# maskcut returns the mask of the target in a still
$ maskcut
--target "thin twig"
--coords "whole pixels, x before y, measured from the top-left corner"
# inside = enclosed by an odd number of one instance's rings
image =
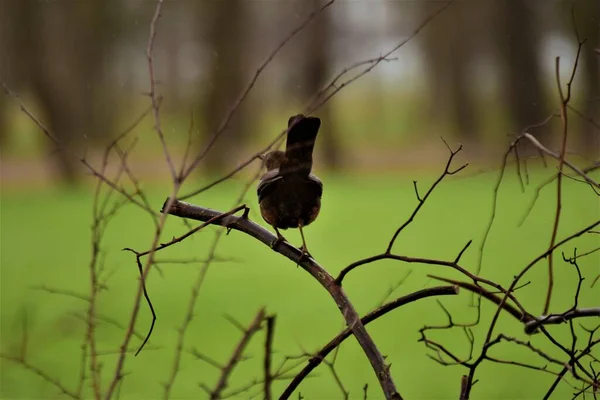
[[[204,149],[194,160],[181,176],[182,180],[186,178],[198,165],[202,160],[228,125],[231,119],[252,89],[264,70],[271,62],[283,47],[288,43],[310,23],[314,19],[326,9],[333,4],[335,0],[331,0],[313,12],[300,24],[294,29],[277,45],[260,65],[252,78],[244,90],[232,105],[218,127],[209,140]],[[180,197],[183,200],[207,190],[203,188]],[[249,164],[254,158],[251,158],[245,166]]]
[[[266,318],[266,332],[265,345],[264,368],[264,396],[265,400],[271,400],[272,396],[271,389],[273,376],[271,372],[271,365],[273,350],[273,341],[276,317],[274,315]]]
[[[335,282],[334,278],[313,259],[303,256],[301,251],[286,242],[279,242],[273,250],[283,255],[308,272],[324,287],[337,304],[343,316],[369,360],[387,399],[401,399],[390,374],[389,367],[361,322],[358,314],[341,287]],[[243,217],[228,216],[216,224],[243,232],[253,237],[269,247],[276,242],[276,236],[259,225]],[[182,202],[178,200],[168,212],[179,217],[206,221],[220,213],[216,211]]]
[[[360,319],[365,326],[371,322],[392,311],[397,308],[424,298],[458,294],[459,289],[455,286],[441,286],[424,289],[398,298],[380,307]],[[352,334],[351,330],[347,328],[332,339],[309,359],[307,364],[294,378],[288,385],[280,397],[280,400],[284,400],[289,398],[300,384],[325,358],[328,354],[339,346],[346,339]]]
[[[225,365],[221,372],[221,374],[210,396],[211,399],[219,399],[223,390],[227,387],[228,380],[235,367],[239,361],[247,345],[254,334],[261,328],[261,324],[265,316],[265,311],[263,307],[257,314],[238,343],[228,361]]]
[[[177,182],[179,179],[166,142],[160,121],[159,100],[156,90],[156,85],[153,54],[155,40],[157,32],[156,27],[159,19],[161,15],[163,0],[157,0],[157,4],[155,10],[150,26],[150,31],[146,51],[147,62],[149,74],[149,78],[150,90],[149,95],[151,99],[153,115],[155,123],[154,127],[161,143],[161,145],[173,182]]]
[[[468,163],[461,166],[453,171],[449,170],[454,158],[462,149],[462,144],[457,150],[453,150],[446,144],[450,152],[450,154],[443,173],[438,178],[430,187],[424,196],[420,198],[416,188],[416,181],[415,184],[415,191],[418,199],[418,203],[410,217],[398,228],[393,235],[386,249],[385,253],[390,254],[393,246],[397,238],[401,231],[413,221],[421,208],[440,182],[447,176],[455,174],[467,167]]]
[[[66,388],[58,379],[54,378],[39,368],[20,358],[8,356],[9,355],[0,354],[0,358],[14,362],[18,364],[39,376],[47,382],[51,384],[57,388],[63,393],[68,396],[74,399],[80,399],[81,397],[76,393]]]
[[[549,247],[552,248],[556,242],[562,209],[562,177],[565,161],[568,131],[568,119],[567,106],[571,97],[571,86],[575,76],[582,47],[584,42],[579,42],[578,49],[570,79],[567,83],[567,93],[566,97],[564,96],[560,79],[560,57],[556,57],[555,62],[556,81],[561,103],[560,108],[561,118],[563,126],[562,137],[562,142],[560,150],[557,183],[556,206],[555,215]],[[554,283],[554,276],[553,263],[554,255],[551,251],[548,257],[548,284],[545,302],[543,308],[543,314],[547,314],[550,307]]]

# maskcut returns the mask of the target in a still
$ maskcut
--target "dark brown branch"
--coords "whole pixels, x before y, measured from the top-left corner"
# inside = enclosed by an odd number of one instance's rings
[[[234,214],[243,209],[246,214],[250,209],[245,205],[241,205],[236,207],[229,211],[219,215],[208,221],[190,230],[184,234],[180,236],[174,238],[169,242],[160,244],[154,251],[158,252],[159,251],[172,245],[180,242],[209,225],[213,224],[223,218],[230,215]],[[137,257],[141,257],[149,254],[151,250],[144,251],[139,253],[134,250],[130,248],[125,248],[122,250],[133,252]]]
[[[375,256],[369,257],[355,262],[344,268],[335,280],[341,284],[341,283],[346,275],[357,267],[385,259],[391,259],[408,263],[419,263],[429,265],[437,265],[451,268],[461,273],[476,282],[483,283],[495,288],[500,292],[507,295],[518,306],[522,313],[526,313],[524,309],[520,304],[515,297],[500,285],[490,280],[473,274],[455,262],[440,260],[420,258],[389,254],[380,254]]]
[[[476,270],[476,274],[480,274],[483,263],[484,252],[488,237],[495,219],[497,207],[499,191],[500,186],[503,180],[504,175],[508,162],[509,155],[514,151],[522,139],[522,135],[519,135],[510,145],[503,157],[500,169],[500,173],[497,179],[493,190],[492,207],[492,212],[484,233],[482,241],[479,248],[479,256]],[[560,115],[555,111],[539,122],[529,126],[528,126],[520,132],[524,133],[534,128],[538,128],[546,125],[553,118],[554,118]],[[540,150],[540,154],[545,167],[546,166],[546,162],[542,152]]]
[[[561,150],[560,150],[557,183],[557,192],[556,196],[557,200],[556,204],[555,215],[549,247],[553,247],[556,241],[562,208],[562,180],[565,161],[568,132],[568,119],[567,106],[571,97],[571,87],[577,68],[583,42],[579,42],[578,50],[570,79],[567,84],[567,94],[565,98],[561,85],[560,76],[560,57],[556,57],[556,81],[561,102],[560,106],[561,118],[563,126]],[[550,307],[554,283],[554,276],[553,265],[554,253],[550,252],[548,259],[548,285],[543,310],[543,314],[548,313]]]
[[[498,296],[492,293],[480,286],[466,282],[464,282],[428,274],[427,276],[437,280],[452,284],[465,289],[473,293],[475,293],[489,300],[498,305],[502,303],[502,299]],[[534,317],[519,310],[510,304],[505,302],[502,305],[502,308],[519,321],[522,322],[535,319]]]
[[[457,150],[453,150],[446,144],[450,152],[450,155],[444,170],[442,174],[438,178],[430,187],[424,196],[421,199],[417,190],[417,185],[416,181],[413,181],[418,203],[410,217],[398,228],[393,235],[389,243],[385,252],[386,254],[390,254],[393,246],[400,232],[412,222],[419,211],[436,187],[446,176],[455,174],[465,168],[468,164],[463,165],[454,171],[450,171],[451,164],[454,158],[462,149],[462,144]]]
[[[537,201],[540,195],[542,189],[549,185],[551,183],[558,178],[558,173],[549,178],[538,186],[536,189],[533,197],[518,226],[521,227],[531,212]],[[585,168],[581,171],[587,174],[596,170],[600,168],[600,161],[596,161],[596,162]]]
[[[491,336],[498,319],[499,314],[502,309],[504,303],[506,303],[507,299],[511,298],[510,295],[524,275],[534,266],[540,261],[548,256],[548,254],[568,242],[578,237],[591,230],[600,224],[600,220],[599,220],[575,232],[558,242],[551,248],[539,255],[523,268],[519,274],[513,279],[513,281],[507,290],[493,318],[489,329],[487,335],[486,343],[491,340]]]
[[[155,123],[154,128],[160,140],[161,146],[174,184],[178,179],[174,163],[171,158],[162,128],[160,120],[159,103],[159,97],[156,93],[156,82],[155,78],[153,54],[155,40],[157,32],[156,27],[159,19],[161,15],[163,0],[157,0],[157,5],[150,26],[150,31],[146,51],[147,63],[149,74],[149,78],[150,90],[149,95],[151,99],[153,115]]]
[[[479,254],[477,266],[476,270],[476,274],[481,273],[483,262],[484,250],[493,224],[495,220],[498,199],[499,189],[503,179],[507,164],[508,164],[508,158],[510,154],[516,146],[518,141],[518,140],[512,143],[511,144],[506,152],[503,157],[499,175],[497,179],[493,190],[492,207],[492,211],[481,242],[479,249]]]
[[[578,175],[582,177],[586,182],[596,188],[600,189],[600,183],[595,181],[583,170],[571,163],[569,160],[565,159],[564,164],[570,168],[574,172]],[[545,147],[539,140],[529,133],[526,133],[522,136],[527,139],[536,147],[544,153],[549,155],[555,159],[560,160],[560,155]],[[559,175],[557,174],[557,180]]]
[[[170,374],[168,379],[164,384],[163,399],[170,399],[170,393],[174,385],[180,370],[181,359],[186,333],[192,321],[197,303],[197,299],[206,277],[207,272],[211,265],[215,257],[217,248],[223,237],[226,230],[222,229],[218,229],[209,247],[208,252],[207,259],[198,271],[195,281],[192,286],[191,293],[185,314],[182,322],[178,329],[177,342],[175,348],[174,357]],[[242,202],[247,192],[253,183],[259,176],[260,170],[257,170],[254,176],[246,182],[233,204],[237,205]],[[166,212],[167,207],[163,207],[162,212]]]
[[[459,290],[457,286],[441,286],[421,290],[399,298],[384,305],[371,312],[362,318],[361,322],[366,325],[393,310],[402,306],[424,298],[437,296],[452,295],[458,294]],[[309,359],[308,363],[293,379],[280,397],[280,400],[289,398],[302,381],[336,348],[346,339],[351,335],[351,331],[347,328],[330,341],[320,350]]]
[[[468,386],[469,384],[468,377],[464,374],[461,378],[460,396],[459,397],[460,400],[468,400],[468,394],[469,390]]]
[[[271,400],[272,396],[271,389],[273,376],[271,372],[271,365],[273,350],[273,340],[275,324],[275,315],[266,318],[266,331],[265,346],[264,369],[264,400]]]
[[[214,388],[211,392],[210,397],[212,399],[219,399],[223,390],[227,387],[228,380],[233,370],[241,358],[244,351],[252,336],[261,328],[261,324],[265,316],[265,310],[261,309],[245,332],[222,371],[220,376]]]
[[[170,241],[152,249],[139,253],[130,248],[125,248],[122,250],[133,252],[136,256],[136,262],[140,276],[144,275],[140,257],[159,251],[181,241],[195,233],[214,222],[228,215],[231,215],[238,211],[244,209],[246,214],[249,210],[245,205],[241,205],[229,211],[216,217],[212,221],[208,221],[178,237],[174,238]],[[144,295],[152,315],[151,325],[146,336],[135,355],[136,357],[145,346],[152,334],[156,319],[156,314],[146,288],[144,284]]]
[[[568,311],[561,314],[550,314],[552,315],[538,317],[537,320],[530,321],[526,323],[525,330],[526,333],[530,334],[534,332],[542,325],[560,324],[577,318],[594,317],[600,317],[600,307],[594,307],[590,308],[582,308]]]
[[[336,303],[341,311],[347,324],[351,329],[369,360],[379,381],[386,398],[391,399],[401,399],[390,374],[389,368],[361,321],[356,311],[341,287],[337,284],[332,276],[315,261],[311,258],[302,257],[302,252],[286,242],[278,242],[274,250],[294,262],[294,265],[298,265],[310,274],[325,288]],[[235,230],[243,232],[251,236],[270,247],[276,242],[277,237],[261,226],[251,221],[246,217],[228,216],[220,220],[217,224]],[[173,206],[169,209],[169,213],[175,216],[203,221],[207,221],[222,213],[180,201],[173,201]]]
[[[389,57],[414,38],[437,17],[441,14],[451,5],[454,0],[449,0],[439,8],[425,18],[409,35],[399,42],[392,48],[380,56],[366,60],[357,62],[345,68],[332,79],[332,81],[316,94],[305,109],[305,114],[309,114],[315,111],[346,87],[370,72],[382,62],[396,60]],[[350,72],[364,66],[365,68],[355,75],[340,83],[341,78],[346,76]]]
[[[559,365],[563,365],[563,362],[557,359],[552,357],[546,353],[534,346],[529,342],[525,342],[516,338],[510,337],[503,334],[500,334],[497,339],[497,341],[502,341],[511,342],[528,349],[545,359],[547,361],[551,363]]]
[[[568,236],[562,240],[556,243],[550,248],[535,258],[521,270],[521,272],[515,277],[507,290],[493,316],[487,332],[483,348],[481,354],[469,368],[468,382],[467,386],[468,390],[467,399],[470,393],[473,384],[476,368],[482,361],[486,359],[487,352],[499,339],[492,341],[491,337],[498,321],[499,315],[510,295],[524,275],[541,260],[547,257],[549,253],[571,240],[578,237],[591,230],[600,224],[600,219],[592,224]],[[543,325],[540,328],[552,342],[568,354],[569,350],[566,349],[548,335]],[[561,372],[559,375],[559,380],[565,374]],[[555,389],[551,388],[548,393],[550,393]],[[579,358],[571,359],[577,361]],[[558,384],[557,380],[554,384]]]

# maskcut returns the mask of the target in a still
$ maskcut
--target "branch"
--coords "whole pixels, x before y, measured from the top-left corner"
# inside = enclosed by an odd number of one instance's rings
[[[277,242],[277,237],[261,226],[244,217],[228,216],[220,220],[217,224],[235,230],[243,232],[253,237],[269,247],[277,243],[273,249],[286,257],[301,267],[315,278],[327,291],[337,304],[347,324],[363,349],[371,364],[387,399],[402,399],[396,388],[390,374],[389,367],[370,336],[364,327],[354,307],[341,287],[335,282],[334,278],[313,259],[302,256],[302,252],[286,242]],[[168,213],[179,217],[193,219],[201,221],[207,221],[222,213],[217,211],[189,204],[184,202],[169,199],[165,202],[173,204],[168,209]]]
[[[600,183],[597,182],[590,178],[588,174],[570,162],[569,160],[565,159],[564,164],[570,168],[574,172],[578,175],[582,177],[587,183],[596,188],[600,189]],[[532,135],[528,133],[524,133],[523,137],[527,138],[533,145],[543,152],[558,160],[560,159],[560,155],[547,148]],[[558,179],[558,175],[562,175],[560,172],[557,176]],[[594,165],[593,169],[595,169],[596,165]]]
[[[265,347],[264,370],[264,396],[265,400],[271,400],[272,398],[271,389],[273,376],[271,372],[271,365],[273,349],[273,340],[275,324],[275,315],[266,318],[266,332]]]
[[[451,268],[461,273],[474,281],[486,284],[496,289],[507,296],[517,305],[523,314],[527,314],[525,310],[511,293],[500,285],[488,279],[476,275],[470,272],[465,268],[460,266],[456,261],[453,262],[441,260],[412,257],[392,254],[383,254],[372,256],[355,262],[346,267],[341,271],[336,280],[340,285],[347,274],[356,268],[360,266],[372,263],[379,260],[387,259],[391,259],[408,263],[419,263],[429,265],[437,265]],[[457,258],[458,261],[465,248]]]
[[[59,380],[52,377],[37,367],[34,366],[23,359],[18,357],[13,357],[2,354],[0,354],[0,358],[7,360],[12,361],[20,365],[39,376],[47,382],[53,385],[66,395],[74,399],[80,399],[81,397],[75,393],[67,389]]]
[[[85,156],[78,153],[63,146],[60,142],[46,126],[30,111],[16,94],[12,92],[4,82],[0,81],[0,85],[8,96],[12,97],[19,106],[21,111],[44,133],[44,135],[54,143],[59,151],[66,151],[79,160],[88,170],[93,176],[101,180],[111,188],[120,193],[131,202],[146,211],[153,215],[157,214],[150,208],[135,198],[137,193],[130,194],[124,188],[108,178],[102,173],[92,166]],[[141,121],[140,118],[137,122]]]
[[[431,186],[422,199],[418,193],[416,180],[413,182],[418,203],[418,204],[409,218],[396,230],[389,243],[385,252],[386,254],[390,254],[393,246],[398,236],[403,229],[411,223],[425,202],[436,187],[446,176],[455,174],[465,168],[469,164],[465,164],[453,171],[450,171],[451,164],[454,158],[462,149],[462,144],[457,150],[453,150],[446,144],[450,152],[450,156],[443,172],[435,182]]]
[[[156,93],[156,85],[154,69],[153,52],[156,35],[156,26],[161,14],[163,0],[157,0],[155,12],[150,24],[150,32],[146,50],[146,54],[149,73],[150,87],[149,95],[151,99],[153,115],[155,123],[154,127],[160,140],[164,155],[170,171],[173,182],[178,180],[177,174],[166,143],[160,120],[159,103],[159,99]]]
[[[371,71],[384,61],[391,61],[390,55],[398,50],[415,37],[434,19],[450,6],[454,0],[449,0],[437,10],[431,14],[407,37],[401,41],[384,54],[374,58],[357,62],[345,68],[339,73],[322,89],[318,91],[307,107],[305,107],[302,113],[308,115],[313,113],[343,89]],[[269,150],[287,134],[289,128],[284,130],[280,134],[265,147],[261,151],[257,152],[241,164],[225,175],[205,186],[179,197],[182,200],[188,199],[209,189],[223,182],[237,174],[255,160],[261,154]],[[269,61],[285,43],[313,18],[332,3],[329,2],[308,17],[307,21],[303,24],[279,45],[267,59]],[[366,67],[354,76],[340,83],[338,82],[351,71],[361,67]],[[263,71],[264,65],[259,68],[255,77],[258,78],[258,73]],[[249,90],[254,84],[255,79],[253,79],[246,90]],[[188,173],[196,166],[191,166],[186,173]],[[246,93],[243,93],[241,98],[245,98]],[[231,111],[227,118],[231,117],[232,113]],[[223,128],[228,122],[224,122]],[[219,135],[219,129],[215,134]]]
[[[535,320],[527,322],[525,328],[526,333],[530,334],[537,330],[541,325],[560,324],[568,321],[573,319],[587,317],[600,317],[600,307],[593,307],[591,308],[585,308],[570,310],[564,313],[560,314],[553,314],[546,316],[542,316]]]
[[[227,387],[228,380],[234,368],[240,360],[243,353],[252,336],[261,328],[261,324],[265,317],[265,312],[263,307],[258,313],[248,328],[244,332],[243,336],[234,350],[226,365],[223,368],[220,377],[210,395],[210,399],[219,399],[223,390]]]
[[[473,293],[475,293],[489,300],[497,305],[501,305],[501,307],[520,322],[529,321],[533,323],[534,317],[527,313],[524,313],[505,301],[504,304],[500,297],[480,286],[469,283],[432,275],[427,275],[428,277],[448,283],[452,284],[465,289]]]
[[[209,140],[204,150],[194,159],[190,165],[180,177],[183,181],[198,165],[212,147],[218,138],[222,133],[235,113],[246,98],[260,76],[264,70],[271,62],[283,47],[289,42],[311,22],[315,18],[327,8],[333,4],[335,0],[331,0],[313,12],[298,26],[285,37],[271,52],[261,64],[256,71],[253,77],[244,90],[232,105],[227,114],[223,119],[218,127]],[[184,199],[191,197],[204,191],[213,186],[212,184],[180,197]],[[252,157],[227,177],[232,176],[237,172],[252,162],[256,157]],[[217,183],[223,181],[218,179]]]
[[[369,313],[361,319],[362,324],[366,325],[393,310],[397,308],[424,298],[438,296],[451,295],[455,295],[459,293],[459,288],[455,286],[441,286],[421,290],[399,298],[384,305]],[[308,364],[297,374],[287,387],[279,399],[284,400],[290,397],[294,391],[299,385],[315,368],[321,364],[326,357],[346,339],[352,334],[348,327],[331,340],[308,360]]]
[[[579,41],[578,49],[571,76],[567,84],[567,94],[565,98],[560,81],[560,57],[556,57],[556,80],[561,103],[560,108],[561,118],[563,126],[562,138],[562,142],[560,151],[557,182],[557,198],[554,222],[549,247],[553,247],[556,241],[560,221],[562,205],[562,175],[565,162],[568,132],[568,119],[567,106],[571,97],[571,88],[577,68],[583,42]],[[543,308],[543,313],[547,314],[550,307],[554,283],[553,260],[554,253],[552,251],[548,257],[548,284],[545,302]]]
[[[518,226],[521,227],[531,212],[537,201],[543,188],[551,183],[558,178],[559,173],[558,173],[548,178],[548,179],[539,185],[538,185],[536,189],[533,197]],[[596,161],[591,165],[581,170],[585,174],[592,172],[600,168],[600,161]]]
[[[163,399],[170,399],[170,392],[180,371],[181,357],[185,340],[185,336],[194,316],[198,297],[205,280],[207,272],[215,258],[217,248],[223,237],[226,230],[222,229],[218,229],[210,245],[207,258],[198,272],[195,280],[193,284],[185,315],[181,324],[178,329],[177,340],[171,372],[168,379],[164,384],[164,388]],[[258,170],[254,176],[245,184],[234,204],[236,205],[242,202],[247,192],[252,184],[259,176],[260,170]],[[163,206],[163,213],[167,209]],[[246,207],[245,212],[250,211]]]

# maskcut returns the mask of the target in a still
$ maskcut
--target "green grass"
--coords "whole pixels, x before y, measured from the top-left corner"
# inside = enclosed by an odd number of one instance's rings
[[[87,293],[91,215],[91,190],[3,191],[1,199],[1,353],[16,355],[20,352],[24,314],[28,322],[28,360],[70,387],[75,387],[85,324],[72,315],[85,311],[86,302],[69,297],[30,289],[38,285]],[[192,347],[224,363],[242,334],[222,317],[227,314],[247,324],[262,305],[276,315],[275,366],[286,356],[314,350],[324,344],[344,326],[342,316],[324,290],[301,269],[244,234],[233,232],[224,238],[216,254],[234,259],[213,264],[202,287],[185,344],[186,351]],[[321,217],[306,230],[310,251],[334,276],[351,261],[383,251],[395,229],[407,218],[416,204],[410,175],[367,177],[323,176],[326,187]],[[400,236],[394,249],[398,254],[452,260],[469,239],[475,240],[461,263],[474,272],[481,238],[490,215],[494,174],[444,181],[413,222]],[[445,316],[432,298],[393,311],[367,328],[391,364],[396,384],[406,399],[456,399],[463,368],[441,366],[426,356],[428,352],[417,340],[420,326],[446,323]],[[121,399],[158,399],[171,370],[178,326],[182,323],[200,264],[164,265],[152,274],[147,285],[159,318],[149,347],[138,358],[127,358]],[[553,188],[547,188],[525,225],[516,227],[532,195],[532,185],[523,196],[515,179],[509,177],[501,189],[497,214],[485,253],[482,275],[508,286],[513,275],[549,245],[555,197]],[[99,312],[125,324],[130,314],[138,273],[132,254],[120,251],[125,246],[145,251],[153,233],[151,221],[133,206],[126,206],[113,221],[102,244],[106,272],[112,275],[99,303]],[[439,267],[383,261],[360,268],[347,276],[344,288],[362,315],[377,305],[395,283],[412,268],[412,273],[391,297],[438,284],[425,276],[429,273],[458,278],[458,273]],[[476,399],[539,399],[555,377],[548,374],[501,365],[483,364],[473,393]],[[369,398],[381,398],[379,387],[365,357],[353,338],[342,345],[336,366],[352,398],[361,398],[363,385],[369,384]],[[563,214],[559,239],[599,218],[599,201],[589,188],[566,179]],[[2,359],[0,397],[5,398],[60,398],[57,389],[17,364]],[[173,398],[203,398],[200,383],[213,387],[219,371],[185,353],[173,393]],[[572,305],[572,295],[576,282],[574,270],[556,256],[556,289],[552,303],[554,311],[563,311]],[[322,365],[299,389],[306,399],[342,398],[327,368]],[[158,255],[158,259],[205,257],[215,229],[204,231]],[[264,334],[254,337],[247,354],[254,357],[240,364],[232,378],[231,389],[261,375]],[[547,280],[545,259],[527,277],[531,284],[518,292],[524,305],[539,314]],[[224,210],[229,208],[244,182],[234,180],[192,200],[197,204]],[[597,305],[598,287],[590,290],[589,283],[600,270],[598,252],[580,261],[582,271],[586,277],[580,303],[581,307]],[[458,296],[441,299],[460,323],[473,320],[469,293],[463,292]],[[99,324],[97,332],[99,351],[117,350],[124,332],[108,324]],[[468,342],[460,331],[436,335],[447,346],[466,356]],[[494,355],[544,365],[525,351],[506,344]],[[598,245],[597,235],[585,235],[563,248],[570,255],[575,245],[581,253]],[[480,346],[495,307],[485,303],[482,325],[474,330]],[[506,315],[499,320],[503,332],[524,338],[521,326]],[[170,217],[164,239],[186,231],[181,221]],[[109,380],[116,355],[101,356],[103,380]],[[169,188],[150,188],[152,202],[158,210]],[[143,335],[150,323],[149,311],[144,307],[136,329]],[[245,201],[252,207],[251,218],[259,221],[253,188]],[[551,328],[558,338],[569,337],[566,326]],[[422,194],[432,180],[432,176],[418,178]],[[563,384],[553,398],[560,399],[572,392]],[[301,239],[293,230],[285,236],[296,245]],[[533,336],[532,343],[549,349],[541,337]],[[534,184],[550,172],[538,172],[532,178]],[[276,395],[284,388],[284,382],[275,384]]]

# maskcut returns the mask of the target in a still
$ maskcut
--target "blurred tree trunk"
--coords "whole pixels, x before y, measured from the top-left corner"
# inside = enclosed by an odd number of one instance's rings
[[[463,140],[476,141],[476,132],[473,114],[474,96],[469,68],[473,61],[474,55],[474,45],[473,34],[468,13],[473,12],[472,8],[480,6],[476,3],[462,1],[456,3],[451,7],[433,24],[424,32],[425,53],[427,58],[427,65],[431,100],[430,103],[434,109],[433,114],[442,115],[444,120],[449,122],[453,131]],[[432,12],[432,3],[423,2],[421,13],[425,17]]]
[[[329,11],[325,11],[307,27],[307,36],[302,44],[302,53],[306,63],[303,72],[301,87],[303,91],[302,98],[311,99],[327,82],[329,78],[330,51],[332,38],[332,30],[331,17]],[[325,104],[316,113],[322,120],[322,128],[319,141],[327,168],[334,170],[339,169],[341,152],[338,134],[332,116],[330,104]],[[312,11],[317,9],[323,4],[318,0],[311,0],[306,8]]]
[[[188,17],[190,8],[190,4],[186,2],[178,2],[172,4],[168,9],[168,14],[163,13],[162,19],[165,25],[176,25],[169,29],[165,29],[164,24],[160,32],[161,41],[164,45],[165,56],[164,63],[165,76],[164,83],[161,88],[164,100],[161,107],[164,113],[169,113],[182,114],[188,117],[189,113],[183,101],[183,94],[181,89],[182,80],[180,76],[181,54],[182,44],[186,43],[185,30],[190,24]]]
[[[13,9],[15,7],[8,7],[5,1],[0,4],[0,52],[3,56],[0,59],[0,79],[9,85],[14,82],[15,54],[10,37],[14,29],[13,25],[16,21]],[[5,151],[9,139],[7,130],[8,128],[7,124],[8,120],[7,114],[8,98],[2,89],[0,89],[0,151]]]
[[[112,1],[86,3],[82,2],[70,3],[59,2],[43,3],[24,1],[11,3],[19,22],[11,34],[19,53],[18,60],[20,79],[27,80],[44,114],[42,120],[47,122],[48,127],[61,143],[72,148],[85,143],[86,148],[110,132],[114,111],[107,96],[109,92],[104,79],[105,73],[104,67],[111,39],[117,32],[111,21],[114,5]],[[65,152],[53,153],[53,158],[57,158],[60,175],[66,181],[73,184],[77,179],[77,163]]]
[[[583,85],[583,107],[581,111],[588,117],[600,124],[600,54],[595,51],[600,48],[600,0],[582,0],[575,3],[575,7],[576,23],[582,39],[587,39],[582,52],[582,69],[578,71],[581,75],[579,79],[585,82]],[[582,121],[581,125],[580,140],[580,148],[582,152],[591,157],[598,157],[600,154],[600,131],[587,121]],[[572,23],[569,17],[569,25]]]
[[[7,98],[3,92],[0,95],[0,152],[6,151],[6,147],[8,144],[8,130],[7,132],[8,127],[7,104]]]
[[[228,0],[224,1],[203,2],[200,8],[201,12],[210,14],[212,18],[203,19],[210,24],[208,35],[209,53],[212,57],[208,75],[205,81],[208,87],[204,94],[202,116],[200,120],[204,122],[205,139],[201,144],[202,150],[218,128],[222,120],[227,114],[243,89],[245,67],[243,63],[244,36],[246,19],[244,13],[244,5],[242,0]],[[243,105],[231,119],[227,127],[218,140],[206,156],[204,164],[209,171],[216,172],[230,165],[245,142],[246,124],[245,106]]]
[[[503,69],[504,77],[501,86],[505,90],[504,101],[508,110],[509,126],[513,133],[518,133],[528,126],[537,124],[550,113],[550,109],[544,106],[545,100],[540,78],[542,72],[539,63],[539,46],[536,15],[532,7],[536,6],[536,2],[521,0],[512,0],[495,2],[498,8],[496,25],[500,63]],[[543,143],[548,131],[546,127],[536,129],[535,133]],[[522,150],[527,155],[538,154],[531,146]]]

